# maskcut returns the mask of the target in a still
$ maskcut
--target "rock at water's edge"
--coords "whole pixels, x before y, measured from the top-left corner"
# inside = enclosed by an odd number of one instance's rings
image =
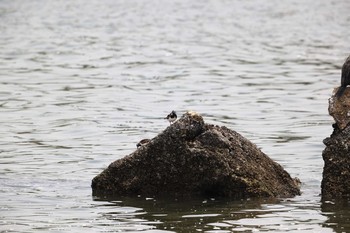
[[[329,105],[328,109],[329,113],[334,119],[339,129],[343,130],[349,123],[350,121],[350,88],[346,88],[342,96],[338,98],[336,97],[334,93],[336,93],[338,89],[339,88],[335,88],[332,96],[329,100]]]
[[[280,165],[273,161],[252,143],[236,132],[224,127],[205,124],[201,116],[193,112],[186,114],[145,145],[141,147],[131,154],[114,162],[100,174],[92,180],[92,188],[94,196],[109,195],[117,195],[172,196],[180,197],[199,196],[217,196],[237,198],[248,197],[292,197],[300,194],[298,179],[293,179]]]
[[[321,186],[322,198],[327,199],[350,197],[350,124],[349,126],[350,118],[350,88],[347,88],[342,96],[338,98],[333,95],[329,101],[329,114],[334,117],[335,123],[333,125],[334,129],[332,135],[324,140],[325,148],[322,154],[324,162],[323,177]]]

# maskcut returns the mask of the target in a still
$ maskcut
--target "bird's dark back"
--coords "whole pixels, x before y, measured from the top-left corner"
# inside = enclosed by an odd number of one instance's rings
[[[341,82],[341,86],[345,86],[350,85],[350,55],[346,60],[342,67]]]

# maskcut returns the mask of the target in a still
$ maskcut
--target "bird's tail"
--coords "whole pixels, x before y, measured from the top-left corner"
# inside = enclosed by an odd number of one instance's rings
[[[335,95],[336,95],[337,98],[341,97],[346,89],[346,86],[340,86],[338,90]]]

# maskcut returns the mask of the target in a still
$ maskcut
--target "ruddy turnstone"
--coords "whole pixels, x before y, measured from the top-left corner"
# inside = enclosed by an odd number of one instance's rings
[[[176,112],[174,111],[173,111],[169,114],[168,114],[166,118],[163,119],[167,119],[170,123],[171,124],[175,122],[177,118]]]
[[[143,139],[138,143],[136,144],[137,148],[138,148],[147,144],[152,140],[148,139]]]
[[[343,94],[345,90],[347,85],[350,85],[350,56],[349,56],[344,63],[342,67],[341,76],[341,85],[338,90],[336,94],[337,97],[341,97]]]

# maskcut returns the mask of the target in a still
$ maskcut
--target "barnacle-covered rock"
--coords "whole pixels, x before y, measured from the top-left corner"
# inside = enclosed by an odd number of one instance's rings
[[[229,197],[233,198],[256,197],[291,197],[300,194],[298,179],[293,179],[280,165],[273,161],[252,143],[236,132],[224,127],[205,124],[202,117],[194,112],[188,112],[157,136],[131,154],[114,162],[100,174],[92,180],[93,196],[120,195],[140,195],[156,197],[163,196],[188,197],[195,196]]]
[[[332,96],[329,101],[329,114],[334,117],[335,122],[333,125],[334,129],[332,135],[323,141],[326,146],[322,154],[324,162],[323,177],[321,185],[322,197],[324,200],[338,198],[350,198],[350,124],[349,126],[350,118],[350,90],[349,86],[341,97]]]

